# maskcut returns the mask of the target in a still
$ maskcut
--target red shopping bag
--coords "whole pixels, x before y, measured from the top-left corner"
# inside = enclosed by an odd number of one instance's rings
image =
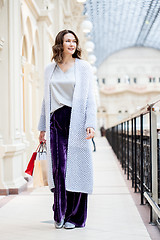
[[[34,165],[35,160],[37,155],[38,149],[39,151],[40,144],[39,144],[35,152],[34,151],[29,162],[26,171],[25,169],[25,173],[26,173],[32,176],[33,175]]]

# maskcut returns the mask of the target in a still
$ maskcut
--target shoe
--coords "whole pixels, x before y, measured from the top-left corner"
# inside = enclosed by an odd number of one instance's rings
[[[55,228],[59,229],[63,227],[64,221],[64,220],[63,218],[60,222],[56,222],[55,220]]]
[[[75,228],[75,224],[68,222],[67,221],[64,225],[64,228],[67,229],[74,229]]]

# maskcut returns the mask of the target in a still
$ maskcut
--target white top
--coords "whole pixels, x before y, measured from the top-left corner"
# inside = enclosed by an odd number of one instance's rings
[[[64,73],[58,65],[56,65],[55,70],[54,70],[50,85],[51,93],[51,108],[50,112],[52,113],[65,105],[71,107],[72,107],[72,103],[73,95],[75,84],[75,80],[74,65],[65,72]]]

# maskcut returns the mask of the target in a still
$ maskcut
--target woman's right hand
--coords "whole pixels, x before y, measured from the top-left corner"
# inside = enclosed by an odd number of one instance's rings
[[[43,142],[46,143],[45,136],[45,131],[41,131],[39,135],[39,142]]]

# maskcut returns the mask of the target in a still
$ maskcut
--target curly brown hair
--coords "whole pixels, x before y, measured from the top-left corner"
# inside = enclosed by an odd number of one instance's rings
[[[57,35],[55,39],[55,44],[52,46],[53,56],[51,60],[53,60],[53,58],[56,63],[62,63],[63,61],[63,45],[64,35],[69,33],[73,34],[76,40],[76,49],[73,55],[71,56],[74,58],[79,58],[80,60],[81,56],[81,48],[79,46],[79,40],[75,33],[73,31],[69,30],[63,30],[61,31],[57,34]]]

